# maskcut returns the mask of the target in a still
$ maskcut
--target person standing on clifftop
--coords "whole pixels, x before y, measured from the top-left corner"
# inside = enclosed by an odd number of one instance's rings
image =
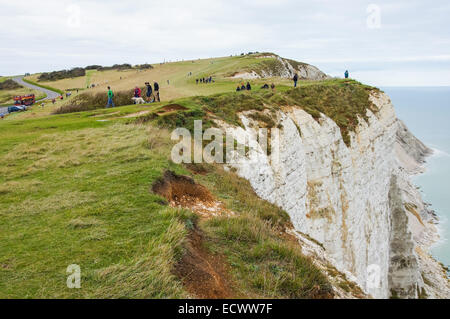
[[[107,94],[108,100],[106,108],[113,107],[115,107],[113,99],[114,98],[114,94],[110,87],[108,85],[108,92]]]
[[[147,82],[145,83],[147,90],[146,92],[147,102],[150,102],[151,100],[152,94],[153,96],[153,91],[152,87],[149,82]],[[152,103],[154,101],[153,99]]]
[[[294,87],[297,87],[298,78],[298,74],[296,73],[293,78],[294,83]]]
[[[349,77],[349,72],[350,71],[346,70],[344,76],[345,74],[345,79],[348,79]]]
[[[159,103],[160,101],[159,86],[159,84],[155,81],[154,80],[154,86],[155,98]]]

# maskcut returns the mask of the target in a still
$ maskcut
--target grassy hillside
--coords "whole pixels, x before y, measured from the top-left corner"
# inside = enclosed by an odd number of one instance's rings
[[[154,68],[146,70],[138,70],[134,69],[119,71],[115,70],[101,71],[91,70],[87,72],[85,76],[49,82],[39,82],[40,84],[54,87],[61,90],[84,89],[90,93],[105,92],[107,86],[111,86],[115,91],[126,91],[137,86],[143,86],[146,81],[157,81],[161,87],[161,97],[163,101],[167,101],[177,98],[196,95],[208,95],[216,93],[227,92],[236,88],[237,84],[243,81],[237,79],[233,80],[227,77],[237,72],[251,68],[258,68],[265,62],[272,59],[262,59],[257,55],[247,55],[245,56],[238,56],[177,62],[160,64],[159,63],[153,64]],[[216,83],[213,85],[195,85],[195,79],[208,76],[213,76]],[[26,78],[36,82],[40,74],[36,74]],[[275,79],[281,83],[288,84],[289,80]],[[96,84],[95,88],[86,89],[92,84]],[[268,81],[255,81],[259,84]],[[190,72],[192,72],[192,76],[189,76]]]
[[[30,120],[2,121],[0,127],[0,185],[0,242],[0,297],[97,297],[176,298],[190,295],[171,270],[183,254],[186,241],[194,224],[205,233],[205,246],[211,256],[220,255],[229,265],[233,296],[264,297],[314,297],[327,296],[331,291],[326,279],[300,252],[300,248],[282,237],[277,229],[288,222],[285,213],[256,197],[246,182],[216,166],[206,167],[206,174],[194,176],[196,180],[204,184],[237,215],[231,218],[198,219],[193,213],[169,207],[165,200],[150,191],[151,185],[168,169],[180,174],[193,175],[186,167],[174,164],[169,160],[171,144],[168,131],[149,125],[127,124],[134,118],[124,116],[142,111],[146,107],[131,106],[118,109],[46,117]],[[66,288],[66,266],[77,263],[82,268],[82,289],[74,290]]]
[[[40,108],[36,106],[30,111],[10,115],[0,122],[0,276],[0,298],[167,298],[200,297],[285,298],[333,298],[330,282],[308,257],[303,256],[298,242],[283,231],[291,225],[285,212],[257,197],[248,182],[216,165],[177,165],[169,159],[174,142],[170,140],[170,129],[179,126],[191,127],[193,120],[201,118],[211,125],[214,116],[239,126],[236,113],[248,109],[278,109],[288,105],[298,105],[316,117],[320,111],[335,119],[344,133],[354,128],[357,114],[363,115],[368,105],[368,88],[356,82],[339,80],[301,82],[300,88],[293,90],[285,79],[251,81],[255,89],[251,92],[233,92],[238,81],[226,78],[229,73],[261,60],[250,56],[170,63],[156,66],[150,71],[88,71],[86,77],[52,82],[52,86],[64,89],[105,81],[118,90],[156,79],[161,83],[163,102],[149,105],[135,105],[55,115],[50,114],[76,97]],[[209,194],[229,215],[205,216],[174,205],[171,199],[154,191],[154,185],[163,181],[168,172],[174,176],[190,176],[194,183],[203,185]],[[66,284],[66,267],[72,264],[81,265],[82,289],[67,289]],[[195,85],[195,77],[215,75],[216,83]],[[278,86],[275,92],[259,89],[260,84],[273,81]],[[100,88],[86,90],[89,94],[104,91],[105,82]],[[202,286],[219,293],[213,296],[202,290]],[[215,266],[205,271],[204,260]],[[260,117],[270,127],[272,119]],[[209,279],[218,277],[220,285],[216,287],[217,282]],[[163,82],[170,78],[170,86]]]

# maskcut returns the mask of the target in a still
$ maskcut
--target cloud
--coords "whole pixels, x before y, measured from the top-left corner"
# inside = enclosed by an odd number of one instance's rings
[[[450,7],[446,0],[434,0],[432,6],[425,0],[399,0],[395,2],[384,0],[375,2],[380,8],[380,29],[367,28],[367,7],[374,1],[358,0],[349,1],[337,0],[297,1],[293,0],[274,1],[270,0],[245,1],[229,0],[200,0],[192,1],[170,0],[136,0],[131,3],[123,1],[45,0],[40,1],[26,0],[0,1],[0,35],[2,42],[0,53],[0,72],[4,74],[45,71],[90,64],[137,63],[203,57],[222,56],[251,51],[271,51],[290,58],[315,64],[327,72],[354,63],[366,63],[382,68],[381,63],[430,62],[430,68],[436,68],[435,62],[447,62],[450,49],[450,31],[448,19]],[[405,74],[405,83],[410,81]]]

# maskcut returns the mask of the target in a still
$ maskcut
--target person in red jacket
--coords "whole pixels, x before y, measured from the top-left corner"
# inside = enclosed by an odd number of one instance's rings
[[[135,90],[134,91],[134,97],[138,98],[141,97],[141,90],[140,88],[136,86]]]

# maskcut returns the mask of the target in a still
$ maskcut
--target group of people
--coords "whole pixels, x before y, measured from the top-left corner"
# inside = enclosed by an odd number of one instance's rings
[[[247,82],[247,84],[241,83],[241,85],[238,85],[236,89],[237,92],[242,91],[246,91],[244,90],[251,91],[252,88],[250,82]]]
[[[273,90],[275,89],[275,85],[276,84],[272,83],[269,88],[269,85],[267,83],[265,84],[260,88],[263,89],[267,89],[271,88]]]
[[[159,85],[155,80],[152,86],[149,82],[145,82],[146,92],[145,91],[146,102],[151,103],[156,102],[160,102]],[[107,95],[108,99],[106,108],[112,107],[115,107],[114,100],[114,93],[109,85]],[[136,103],[136,99],[138,99],[142,98],[142,90],[137,86],[136,86],[133,93],[134,102],[135,103]]]
[[[208,77],[205,78],[205,77],[198,79],[196,79],[196,84],[203,83],[211,83],[215,81],[212,78],[212,76],[210,76]]]
[[[247,82],[247,84],[242,83],[236,87],[236,92],[245,91],[250,91],[252,90],[252,86],[251,86],[250,82]],[[275,90],[275,85],[273,82],[269,87],[269,84],[265,83],[262,87],[261,85],[261,89],[270,89]]]
[[[145,83],[146,88],[146,92],[145,94],[147,102],[160,102],[159,88],[159,84],[154,80],[153,89],[151,84],[148,82]],[[107,107],[114,107],[114,94],[109,85],[108,87],[108,94],[107,92],[108,100]],[[249,81],[247,84],[242,83],[236,87],[236,91],[250,91],[253,89]],[[211,75],[210,77],[205,77],[196,79],[196,84],[203,83],[210,83],[214,82]],[[142,98],[142,91],[137,85],[134,90],[134,98]],[[271,88],[273,91],[275,88],[275,84],[273,83],[269,86],[266,82],[260,89],[267,89]],[[299,77],[297,73],[295,73],[292,79],[294,83],[294,87],[297,87]],[[344,74],[345,79],[349,79],[349,72],[347,69]],[[192,75],[191,71],[188,75]]]

